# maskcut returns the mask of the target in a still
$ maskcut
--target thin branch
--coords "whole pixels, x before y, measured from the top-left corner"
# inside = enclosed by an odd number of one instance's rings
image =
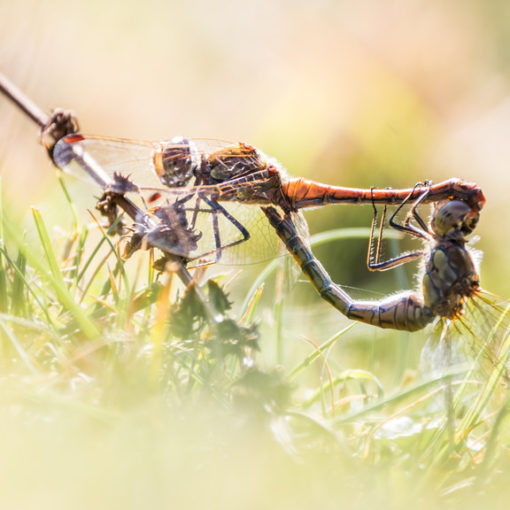
[[[47,125],[49,118],[45,113],[11,82],[0,72],[0,91],[6,95],[10,99],[29,117],[42,128]]]

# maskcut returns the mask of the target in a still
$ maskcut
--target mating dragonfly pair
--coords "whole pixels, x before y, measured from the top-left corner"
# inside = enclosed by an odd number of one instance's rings
[[[62,137],[54,144],[47,144],[53,161],[62,170],[83,176],[85,171],[106,192],[100,205],[102,212],[114,219],[119,198],[133,205],[133,233],[126,249],[127,256],[140,247],[159,248],[166,254],[201,263],[222,262],[226,263],[255,262],[275,256],[282,245],[295,257],[303,271],[323,298],[348,317],[381,327],[413,331],[423,328],[437,317],[453,319],[461,317],[466,300],[474,300],[482,295],[478,274],[471,256],[465,246],[467,237],[476,226],[485,198],[478,185],[454,179],[433,185],[427,182],[408,189],[360,189],[331,186],[300,178],[290,178],[279,163],[251,145],[176,138],[168,142],[146,142],[89,136],[73,133]],[[375,257],[369,256],[368,265],[371,270],[385,270],[419,258],[426,258],[422,292],[404,292],[380,301],[356,301],[334,283],[310,249],[307,226],[300,209],[340,203],[368,203],[375,207],[368,254],[372,252],[377,215],[376,204],[384,204],[384,209]],[[379,259],[386,208],[391,205],[399,206],[388,222],[394,228],[425,241],[425,249],[385,261]],[[436,203],[429,226],[418,212],[420,204]],[[396,223],[396,216],[406,203],[412,206],[402,224]]]

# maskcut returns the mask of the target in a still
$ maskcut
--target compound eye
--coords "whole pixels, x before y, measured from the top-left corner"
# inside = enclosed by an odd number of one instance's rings
[[[438,235],[443,236],[456,231],[460,231],[466,233],[470,233],[474,228],[478,220],[477,215],[471,216],[472,212],[470,207],[464,202],[455,200],[444,202],[438,204],[432,222],[432,228]],[[470,217],[466,223],[465,221],[466,217]]]
[[[471,218],[464,222],[461,226],[461,232],[466,235],[472,233],[474,229],[475,229],[478,222],[478,219]]]

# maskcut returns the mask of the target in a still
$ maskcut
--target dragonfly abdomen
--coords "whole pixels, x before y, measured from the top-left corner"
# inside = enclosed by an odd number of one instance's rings
[[[434,316],[429,308],[425,306],[422,298],[415,292],[404,292],[380,301],[370,301],[354,300],[337,285],[333,281],[318,259],[314,256],[305,240],[297,233],[290,216],[282,217],[274,207],[268,207],[263,210],[284,243],[314,287],[322,297],[348,318],[383,328],[387,328],[411,331],[415,331],[423,328],[433,320]]]
[[[485,202],[485,198],[481,190],[476,184],[463,181],[454,178],[435,185],[418,185],[411,189],[394,190],[390,188],[386,189],[362,189],[328,185],[302,178],[290,178],[282,186],[282,191],[294,209],[313,207],[336,203],[380,203],[388,205],[401,203],[405,200],[413,200],[422,196],[426,190],[427,195],[421,203],[425,203],[445,199],[451,200],[453,199],[465,201],[472,209],[474,213],[480,211]]]
[[[412,331],[416,331],[422,329],[433,321],[434,315],[430,309],[424,305],[423,299],[418,293],[412,292],[402,292],[383,300],[377,301],[361,301],[351,300],[351,304],[348,308],[346,315],[349,319],[358,320],[376,326],[383,328]]]

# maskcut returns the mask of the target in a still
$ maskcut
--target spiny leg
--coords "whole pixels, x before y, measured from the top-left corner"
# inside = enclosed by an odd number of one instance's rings
[[[234,246],[246,241],[250,238],[250,234],[244,226],[222,206],[219,202],[204,195],[198,195],[211,209],[211,213],[213,216],[213,229],[215,244],[215,250],[209,252],[201,255],[202,256],[206,256],[211,254],[215,254],[215,261],[219,262],[223,250]],[[226,218],[241,234],[243,238],[222,245],[221,239],[221,235],[218,220],[220,214]]]
[[[427,198],[430,192],[430,182],[426,181],[425,183],[418,182],[413,188],[412,192],[406,198],[397,208],[390,218],[389,222],[390,226],[396,230],[401,231],[410,235],[416,237],[426,240],[430,240],[430,234],[427,226],[423,219],[419,215],[416,208]],[[416,199],[410,211],[407,215],[402,225],[397,223],[395,219],[402,209],[409,201],[413,195],[417,187],[421,187],[423,186],[427,189]],[[411,225],[410,222],[411,217],[414,217],[417,221],[421,228],[421,230]]]
[[[387,207],[386,203],[384,206],[383,212],[381,220],[377,242],[375,261],[374,262],[373,255],[373,244],[374,230],[377,223],[377,215],[378,213],[374,201],[372,201],[373,215],[370,232],[368,253],[367,256],[367,265],[370,270],[372,267],[380,264],[380,255],[382,243],[384,225],[386,217]],[[371,192],[373,192],[373,188],[371,188]]]
[[[216,249],[215,254],[215,262],[219,262],[221,255],[221,241],[219,229],[218,213],[218,209],[212,209],[212,219],[213,231]]]
[[[372,205],[374,213],[372,219],[367,257],[367,266],[370,271],[385,271],[406,263],[417,260],[426,254],[423,250],[403,254],[385,261],[380,261],[383,238],[384,224],[388,205],[384,205],[375,252],[375,259],[374,256],[374,232],[377,221],[377,209],[374,201],[372,201]],[[408,196],[393,214],[390,220],[390,225],[400,231],[404,231],[414,236],[423,237],[421,233],[417,234],[418,229],[409,225],[404,226],[396,224],[391,224],[394,218],[409,199]],[[415,188],[422,183],[418,183],[409,196],[411,196]],[[423,199],[423,194],[416,202]],[[418,221],[423,222],[421,218]],[[417,215],[416,211],[413,212]],[[370,190],[373,192],[373,188]]]

